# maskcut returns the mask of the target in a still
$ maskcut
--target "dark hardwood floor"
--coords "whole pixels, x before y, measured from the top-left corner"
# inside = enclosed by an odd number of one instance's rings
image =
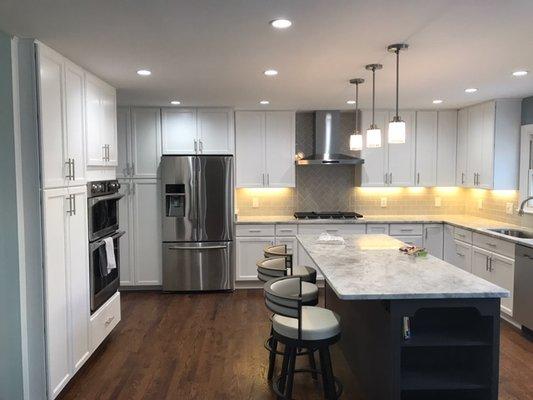
[[[266,379],[267,367],[267,353],[262,344],[269,331],[268,317],[261,290],[241,290],[231,293],[183,294],[164,294],[157,292],[122,292],[122,321],[65,389],[59,398],[63,400],[78,399],[155,399],[218,399],[276,399]],[[500,400],[533,400],[533,344],[507,323],[503,322],[501,339]],[[353,378],[340,352],[334,348],[332,355],[334,372],[346,386],[342,399],[360,399]],[[307,400],[322,399],[321,387],[306,374],[300,374],[295,381],[294,398]],[[301,364],[307,362],[302,356]]]

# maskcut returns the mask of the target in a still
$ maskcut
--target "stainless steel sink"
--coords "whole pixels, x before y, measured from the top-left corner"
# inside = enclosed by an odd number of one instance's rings
[[[522,239],[533,239],[533,233],[526,231],[518,229],[494,228],[496,229],[488,229],[488,231],[490,231],[508,236],[509,236]]]

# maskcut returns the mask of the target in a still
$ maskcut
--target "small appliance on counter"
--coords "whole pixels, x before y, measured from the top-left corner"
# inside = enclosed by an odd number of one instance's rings
[[[117,180],[89,182],[87,186],[88,218],[89,241],[90,305],[91,315],[95,311],[118,291],[119,284],[120,269],[119,248],[119,239],[125,232],[119,230],[119,201],[124,195],[119,193],[120,185]],[[115,265],[108,267],[108,258],[106,250],[106,238],[113,239],[114,257]]]
[[[293,216],[297,219],[347,219],[351,220],[363,218],[363,215],[353,212],[329,211],[331,212],[295,212]]]

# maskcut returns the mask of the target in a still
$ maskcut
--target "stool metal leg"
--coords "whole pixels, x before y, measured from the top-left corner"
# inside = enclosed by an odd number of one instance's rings
[[[285,394],[286,399],[292,399],[293,379],[294,381],[295,366],[297,350],[297,348],[291,346],[290,350],[289,361],[287,373],[286,389]]]
[[[279,390],[281,393],[285,393],[285,385],[287,374],[288,366],[290,355],[290,347],[286,345],[285,346],[284,353],[281,372],[281,379],[279,383]]]
[[[332,400],[336,400],[336,389],[335,380],[332,369],[329,347],[324,347],[319,350],[320,354],[321,370],[322,370],[323,380],[324,392],[326,399]]]
[[[273,337],[271,337],[270,342],[270,346],[272,350],[270,352],[269,357],[268,378],[269,381],[272,380],[274,372],[275,366],[277,348],[277,344],[278,344],[277,340]]]
[[[308,358],[309,356],[309,360],[310,368],[314,371],[316,370],[316,364],[314,354],[314,349],[308,348],[307,350],[309,353]],[[312,377],[314,380],[318,380],[317,373],[315,372],[312,372]]]

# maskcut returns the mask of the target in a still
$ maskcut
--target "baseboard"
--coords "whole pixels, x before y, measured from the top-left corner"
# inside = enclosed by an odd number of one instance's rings
[[[516,321],[514,320],[508,315],[502,312],[500,314],[501,318],[518,329],[522,329],[522,325]]]

